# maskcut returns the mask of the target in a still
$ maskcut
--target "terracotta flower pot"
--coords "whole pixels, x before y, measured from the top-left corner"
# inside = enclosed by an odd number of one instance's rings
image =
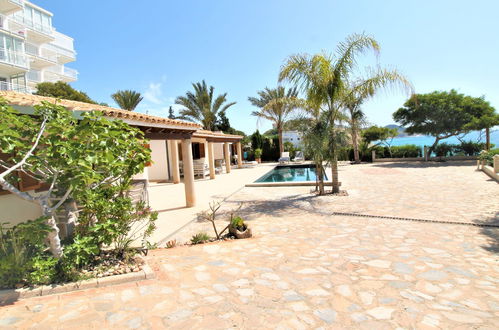
[[[241,239],[248,238],[252,237],[252,232],[251,230],[247,225],[246,228],[244,231],[240,231],[236,228],[232,227],[229,227],[229,232],[233,235],[238,239]]]
[[[257,163],[261,164],[259,163],[261,163],[261,158],[256,158]]]

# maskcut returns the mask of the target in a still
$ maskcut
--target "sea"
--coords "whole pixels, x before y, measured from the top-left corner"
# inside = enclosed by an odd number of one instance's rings
[[[434,142],[435,138],[431,136],[419,135],[413,135],[415,136],[398,137],[393,139],[391,145],[396,146],[412,144],[417,145],[423,148],[425,146],[431,146]],[[481,142],[485,143],[485,133],[478,131],[473,131],[463,136],[464,135],[460,135],[459,138],[464,141]],[[491,136],[490,134],[491,144],[495,144],[495,148],[499,148],[499,130],[495,129],[491,131]],[[445,139],[439,141],[439,143],[457,144],[461,143],[457,136],[454,136],[449,138]]]

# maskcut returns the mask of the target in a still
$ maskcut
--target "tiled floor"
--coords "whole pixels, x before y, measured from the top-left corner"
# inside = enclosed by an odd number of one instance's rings
[[[427,223],[329,215],[334,211],[352,212],[470,222],[483,221],[495,223],[499,209],[499,185],[469,165],[447,165],[428,166],[375,164],[343,167],[340,173],[343,188],[350,192],[348,197],[314,197],[308,193],[308,188],[246,188],[231,196],[223,208],[227,210],[244,201],[242,212],[254,230],[255,238],[153,251],[147,259],[157,274],[157,279],[65,294],[22,300],[0,309],[0,326],[24,328],[72,328],[88,327],[111,328],[253,328],[292,329],[318,328],[491,329],[499,329],[499,229],[436,223]],[[179,233],[179,239],[202,229],[210,229],[207,223],[196,223]]]

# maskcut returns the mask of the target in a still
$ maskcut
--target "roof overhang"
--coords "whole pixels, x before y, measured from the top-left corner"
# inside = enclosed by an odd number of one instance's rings
[[[240,135],[236,135],[226,134],[219,132],[214,132],[202,130],[197,130],[193,135],[194,138],[203,138],[207,140],[209,142],[219,142],[217,143],[231,142],[235,143],[236,142],[240,142],[244,137]]]

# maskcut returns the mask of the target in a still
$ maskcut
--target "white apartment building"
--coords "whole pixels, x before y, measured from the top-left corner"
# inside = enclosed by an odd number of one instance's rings
[[[74,69],[67,67],[66,63],[75,61],[76,57],[72,38],[56,31],[52,24],[52,13],[28,1],[22,0],[0,0],[0,90],[12,90],[20,92],[29,93],[36,91],[36,85],[41,82],[54,82],[58,81],[71,82],[77,80],[78,72]]]
[[[301,142],[302,136],[301,132],[297,131],[283,131],[283,143],[286,142],[291,142],[294,146],[296,148],[301,148]]]

